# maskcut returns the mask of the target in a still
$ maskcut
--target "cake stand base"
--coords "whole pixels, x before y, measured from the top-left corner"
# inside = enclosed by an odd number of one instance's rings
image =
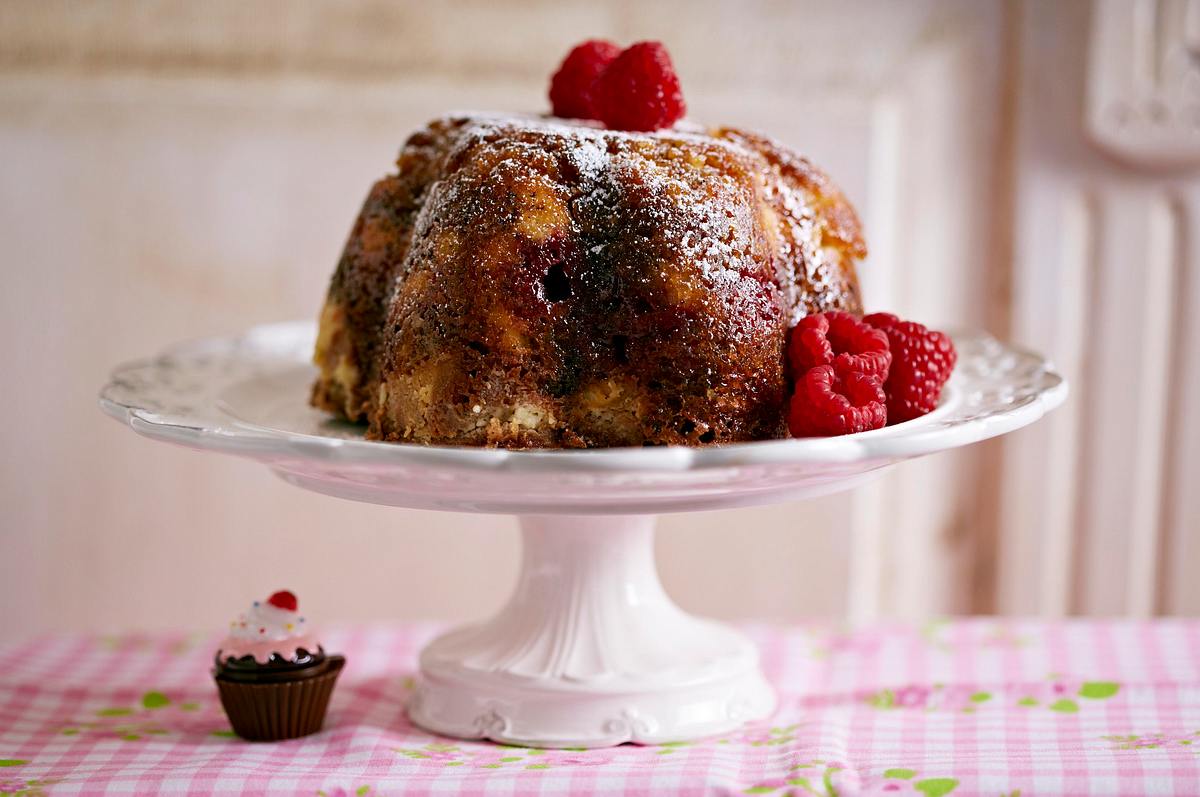
[[[543,516],[521,516],[523,555],[517,587],[506,606],[490,621],[454,630],[434,640],[420,655],[420,679],[408,711],[415,724],[440,734],[537,747],[603,747],[625,742],[654,743],[690,740],[727,731],[773,712],[776,697],[760,671],[758,651],[750,640],[730,627],[686,614],[669,599],[659,581],[654,563],[653,516]]]

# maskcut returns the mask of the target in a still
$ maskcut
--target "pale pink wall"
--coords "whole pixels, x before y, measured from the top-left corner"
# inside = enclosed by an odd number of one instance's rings
[[[408,131],[449,108],[541,108],[547,74],[569,44],[583,37],[664,38],[674,51],[695,118],[761,128],[810,154],[844,186],[863,214],[874,253],[863,275],[869,302],[929,319],[1005,330],[1011,309],[1006,304],[1008,183],[1015,7],[998,2],[692,3],[589,2],[260,4],[114,1],[85,5],[29,1],[0,4],[0,243],[6,284],[0,294],[0,365],[8,407],[0,484],[0,632],[26,634],[48,629],[213,628],[250,598],[280,586],[295,588],[316,618],[477,617],[500,602],[513,576],[517,543],[511,519],[362,507],[298,491],[251,464],[151,444],[101,416],[94,395],[112,365],[184,338],[234,331],[262,321],[314,317],[346,232],[369,183],[387,170]],[[798,505],[664,518],[659,544],[664,581],[685,607],[719,616],[916,615],[994,607],[997,446],[910,466],[868,490]]]
[[[509,585],[516,553],[512,520],[360,506],[300,492],[255,465],[149,443],[100,415],[95,394],[112,364],[147,354],[169,341],[237,329],[262,321],[315,316],[346,231],[371,180],[386,171],[405,132],[439,110],[446,97],[400,87],[409,101],[398,111],[382,89],[358,93],[301,82],[304,99],[280,101],[276,86],[187,86],[189,99],[179,99],[177,83],[24,79],[0,81],[0,144],[5,162],[0,199],[9,281],[2,298],[6,373],[12,375],[9,410],[19,419],[5,434],[2,577],[3,623],[10,630],[92,626],[109,629],[217,621],[261,591],[290,585],[320,614],[339,618],[471,616],[495,607]],[[737,572],[712,572],[734,543],[716,532],[730,520],[712,515],[666,521],[664,575],[699,608],[723,614],[745,612],[745,604],[721,602],[722,584],[744,584],[756,612],[790,615],[801,604],[822,612],[838,612],[843,595],[794,578],[778,554],[831,546],[836,564],[838,541],[779,534],[745,539],[736,546],[744,566]],[[493,90],[454,93],[459,104],[517,104],[522,95]],[[782,529],[794,508],[743,512],[738,522]]]
[[[215,626],[251,598],[283,585],[295,589],[318,618],[475,617],[496,607],[513,577],[517,541],[511,519],[384,509],[305,494],[251,464],[151,444],[100,415],[94,396],[111,366],[180,339],[231,331],[262,321],[315,316],[345,235],[369,184],[390,167],[403,138],[428,118],[454,108],[541,108],[547,75],[569,42],[589,34],[626,39],[671,33],[697,115],[734,120],[797,138],[799,112],[822,110],[827,119],[803,137],[858,198],[866,193],[867,122],[862,101],[799,104],[784,113],[742,90],[732,70],[761,75],[788,52],[762,56],[748,31],[724,50],[728,74],[705,58],[708,25],[678,32],[673,17],[634,6],[512,4],[501,15],[484,4],[442,11],[417,3],[386,13],[368,3],[348,4],[353,20],[322,6],[295,19],[280,40],[253,38],[245,27],[269,30],[273,19],[245,19],[234,3],[221,14],[195,16],[184,2],[160,6],[157,21],[138,3],[112,3],[110,17],[68,6],[6,5],[0,76],[0,229],[7,285],[0,295],[1,356],[10,416],[0,482],[0,630],[22,634],[65,628],[117,629]],[[686,605],[717,616],[839,614],[846,606],[847,499],[835,498],[810,504],[664,519],[660,543],[664,580]],[[347,29],[341,42],[307,31],[332,14]],[[766,6],[749,22],[759,34],[772,26]],[[860,79],[875,78],[874,60],[854,67]],[[808,56],[828,98],[821,59]],[[887,45],[900,50],[917,22]],[[733,8],[711,5],[710,12],[733,20]],[[371,29],[381,23],[393,38],[383,43]]]

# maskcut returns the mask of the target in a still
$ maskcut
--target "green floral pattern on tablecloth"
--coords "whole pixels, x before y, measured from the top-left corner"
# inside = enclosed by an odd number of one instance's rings
[[[106,773],[79,773],[80,752],[72,752],[73,769],[62,767],[62,750],[103,748],[108,773],[118,772],[117,762],[147,760],[140,751],[152,747],[155,761],[161,752],[190,748],[221,760],[240,760],[244,753],[290,761],[293,748],[370,750],[370,764],[364,769],[308,775],[298,788],[304,793],[334,797],[398,795],[410,784],[491,783],[491,774],[536,791],[542,773],[561,779],[583,768],[596,768],[601,781],[615,776],[656,783],[711,776],[715,789],[731,793],[842,797],[860,793],[907,794],[917,797],[1018,797],[1031,786],[1006,780],[1001,767],[982,777],[977,749],[936,753],[904,745],[927,724],[939,739],[974,738],[973,725],[1014,719],[1047,744],[1034,743],[1030,755],[1048,762],[1059,748],[1118,773],[1124,765],[1135,781],[1147,760],[1168,760],[1177,772],[1200,760],[1200,686],[1177,676],[1188,671],[1185,659],[1163,659],[1163,651],[1182,647],[1183,626],[1173,626],[1157,637],[1157,671],[1130,669],[1151,630],[1107,624],[1094,633],[1081,623],[1068,632],[1026,621],[938,621],[922,626],[891,626],[868,631],[818,625],[760,634],[769,675],[782,685],[783,702],[774,722],[752,723],[738,732],[700,741],[594,750],[543,750],[433,737],[408,724],[402,708],[414,685],[410,676],[376,668],[366,676],[349,669],[335,696],[326,733],[280,745],[246,745],[230,731],[208,674],[209,645],[178,638],[123,637],[93,640],[97,655],[118,657],[137,672],[164,674],[189,668],[188,680],[168,677],[140,688],[89,681],[61,702],[70,711],[43,711],[40,726],[51,739],[22,740],[0,747],[0,795],[42,795],[62,776],[91,785]],[[58,705],[53,679],[28,678],[25,682],[50,693],[41,705]],[[122,671],[93,663],[81,666],[77,655],[71,666],[91,672]],[[1067,667],[1077,671],[1028,677],[1043,667]],[[387,661],[405,660],[420,643],[418,638]],[[956,676],[944,683],[920,678],[935,673]],[[889,681],[888,673],[907,673],[912,682]]]
[[[364,784],[359,786],[351,788],[333,787],[329,789],[321,789],[316,792],[316,797],[370,797],[377,794],[369,784]]]
[[[1003,685],[999,690],[967,684],[914,684],[866,693],[861,696],[864,702],[877,709],[901,709],[974,713],[990,706],[1001,705],[1066,713],[1078,713],[1082,704],[1109,699],[1119,693],[1119,683],[1104,681],[1075,681],[1052,675],[1043,683]]]
[[[50,793],[47,788],[62,781],[59,779],[7,780],[0,775],[0,797],[45,797]]]
[[[1168,749],[1189,750],[1200,756],[1200,730],[1189,734],[1179,735],[1155,733],[1120,735],[1106,735],[1101,738],[1110,743],[1113,750],[1157,750]]]
[[[767,794],[810,795],[814,797],[838,797],[842,790],[852,784],[845,782],[846,777],[855,777],[844,764],[819,761],[811,761],[792,765],[788,776],[758,783],[745,789],[744,794],[763,795]],[[868,774],[868,780],[890,794],[917,794],[926,797],[943,797],[955,791],[960,781],[952,777],[922,777],[915,769],[895,767],[886,769],[876,777]]]
[[[104,706],[94,709],[91,713],[59,728],[58,732],[64,736],[97,736],[133,742],[185,732],[198,732],[213,736],[233,736],[223,715],[214,721],[212,714],[220,709],[214,704],[207,706],[196,700],[173,700],[164,691],[151,690],[143,693],[135,702]]]

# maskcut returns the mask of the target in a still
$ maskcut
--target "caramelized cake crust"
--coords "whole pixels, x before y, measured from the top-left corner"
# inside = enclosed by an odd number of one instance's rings
[[[320,368],[312,404],[354,420],[367,420],[371,439],[442,444],[561,447],[720,443],[786,436],[787,387],[783,354],[786,329],[808,313],[834,309],[861,311],[854,263],[866,254],[855,213],[838,190],[810,162],[759,136],[731,129],[633,134],[559,120],[462,116],[438,120],[409,139],[398,160],[398,173],[377,182],[364,204],[332,281],[321,318],[315,361]]]

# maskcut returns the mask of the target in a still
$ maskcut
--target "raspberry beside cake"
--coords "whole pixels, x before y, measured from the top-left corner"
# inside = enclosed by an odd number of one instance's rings
[[[861,311],[855,264],[866,254],[856,215],[841,193],[809,162],[765,138],[733,129],[673,129],[644,133],[607,130],[588,122],[536,117],[466,115],[437,120],[410,138],[398,159],[398,173],[375,184],[352,231],[326,298],[315,356],[320,374],[313,391],[313,405],[368,424],[369,439],[515,447],[586,447],[724,443],[786,436],[789,384],[784,362],[786,331],[808,314],[830,310]]]

